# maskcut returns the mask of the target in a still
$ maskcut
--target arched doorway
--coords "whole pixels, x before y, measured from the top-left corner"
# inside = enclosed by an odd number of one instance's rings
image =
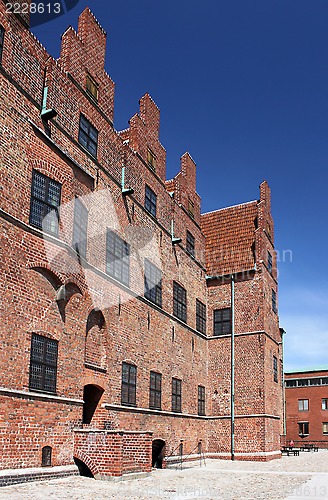
[[[84,399],[83,412],[83,424],[90,424],[99,402],[101,398],[104,391],[101,387],[91,384],[87,384],[89,385],[84,386],[83,401]]]
[[[164,441],[160,439],[157,439],[152,442],[152,467],[158,468],[161,469],[164,455],[165,441]]]

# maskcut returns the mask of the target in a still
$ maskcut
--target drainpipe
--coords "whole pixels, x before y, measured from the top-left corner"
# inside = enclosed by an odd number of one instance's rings
[[[235,395],[235,365],[234,346],[235,338],[234,340],[235,335],[234,326],[234,303],[235,281],[233,273],[231,276],[231,460],[233,461],[235,458],[235,442],[234,444],[235,438],[235,401],[234,403]]]

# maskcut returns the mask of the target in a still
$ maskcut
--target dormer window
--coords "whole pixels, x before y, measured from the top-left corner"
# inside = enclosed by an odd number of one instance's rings
[[[156,157],[152,150],[148,148],[147,155],[147,161],[148,165],[151,169],[155,171],[156,169]]]
[[[87,74],[86,77],[86,90],[89,95],[96,101],[98,101],[98,88],[99,86],[97,82],[92,78],[90,74]]]

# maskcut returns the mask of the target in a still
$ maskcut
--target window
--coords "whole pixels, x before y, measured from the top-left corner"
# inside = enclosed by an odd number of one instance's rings
[[[187,319],[186,293],[186,290],[181,286],[178,283],[174,282],[173,285],[173,312],[174,316],[175,316],[181,320],[186,323]]]
[[[328,422],[323,422],[322,424],[322,428],[323,434],[328,434]]]
[[[161,383],[162,375],[159,373],[151,371],[150,374],[150,384],[149,403],[149,407],[153,409],[161,409]]]
[[[272,292],[272,309],[276,314],[277,312],[277,306],[276,293],[273,289]]]
[[[145,267],[144,280],[145,290],[144,294],[147,299],[156,304],[160,307],[162,307],[162,274],[161,270],[154,265],[147,259],[145,259]]]
[[[58,235],[59,219],[59,214],[58,209],[60,204],[61,192],[61,184],[33,169],[32,178],[31,200],[30,217],[30,224],[51,234]]]
[[[272,272],[272,267],[273,263],[272,259],[272,255],[268,250],[267,260],[268,270],[271,274]]]
[[[41,466],[44,467],[50,467],[52,464],[52,447],[48,446],[46,446],[42,448],[42,461]]]
[[[324,398],[326,399],[322,399],[322,410],[328,410],[328,399]]]
[[[187,251],[190,255],[195,256],[195,239],[193,235],[188,231],[187,230],[186,237],[186,249]]]
[[[308,402],[309,403],[308,399],[303,399],[305,400],[298,400],[298,410],[301,411],[308,411],[309,407],[309,406]]]
[[[137,367],[131,364],[123,362],[122,365],[122,378],[121,397],[121,401],[122,405],[136,405],[136,381]]]
[[[86,208],[80,200],[81,199],[75,198],[74,214],[73,237],[73,246],[77,253],[83,257],[86,258],[87,242],[87,230],[88,216],[88,212]]]
[[[309,379],[310,386],[311,385],[320,385],[321,381],[320,378],[312,378],[314,379]]]
[[[298,379],[297,383],[299,387],[308,386],[309,384],[309,380],[307,379]]]
[[[80,144],[93,156],[96,158],[97,154],[98,132],[95,127],[93,127],[89,121],[81,114],[80,116],[79,133],[78,139]]]
[[[196,300],[196,330],[204,334],[206,333],[206,307],[202,302],[197,299]]]
[[[214,324],[213,327],[213,335],[216,336],[228,334],[231,334],[231,308],[226,308],[222,309],[214,310],[213,315]]]
[[[91,76],[92,75],[87,74],[86,79],[86,89],[88,94],[96,101],[98,101],[98,85],[95,81]]]
[[[148,185],[146,185],[145,190],[145,208],[149,213],[155,217],[156,217],[156,207],[157,197],[156,195]]]
[[[130,246],[114,232],[109,229],[107,231],[106,265],[106,270],[107,274],[128,286],[129,284],[129,266]]]
[[[0,66],[2,63],[2,56],[3,52],[4,38],[5,31],[2,25],[0,25]]]
[[[273,368],[274,382],[278,382],[278,361],[276,356],[273,356]]]
[[[309,422],[300,422],[298,423],[299,431],[299,435],[302,436],[309,435]]]
[[[30,365],[30,371],[29,388],[31,389],[54,393],[56,393],[57,355],[58,357],[58,342],[52,339],[42,336],[36,334],[32,334],[31,344]]]
[[[147,154],[147,162],[150,168],[152,168],[155,172],[156,168],[156,157],[154,153],[148,147]]]
[[[288,387],[296,387],[297,383],[297,381],[295,380],[286,380],[285,382],[285,386]]]
[[[194,217],[194,204],[193,202],[189,197],[188,202],[188,213],[193,219]]]
[[[198,415],[205,415],[205,387],[200,385],[198,387]]]
[[[181,412],[181,390],[182,382],[181,380],[176,378],[172,378],[172,412]]]

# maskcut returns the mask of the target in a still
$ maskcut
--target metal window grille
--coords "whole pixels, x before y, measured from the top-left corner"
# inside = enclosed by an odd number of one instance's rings
[[[178,283],[174,282],[173,285],[173,312],[174,316],[175,316],[181,320],[186,323],[187,319],[187,313],[186,294],[186,290],[181,286]]]
[[[87,230],[88,216],[88,212],[86,208],[80,200],[77,197],[75,200],[74,214],[73,237],[73,246],[77,253],[85,258],[87,249]]]
[[[181,412],[182,391],[182,382],[181,380],[176,378],[172,378],[172,412]]]
[[[198,387],[198,415],[205,415],[205,387],[200,385]]]
[[[30,376],[29,385],[30,389],[38,390],[47,392],[56,393],[56,380],[57,368],[58,346],[58,342],[52,339],[32,333],[30,363]]]
[[[162,307],[162,271],[158,268],[147,259],[145,259],[145,263],[144,284],[145,287],[144,294],[147,299],[156,304],[160,307]]]
[[[107,232],[106,263],[106,270],[107,274],[128,286],[129,285],[130,251],[130,247],[128,243],[127,243],[115,233],[108,229]]]
[[[216,336],[222,335],[231,334],[231,308],[224,308],[222,309],[214,310],[213,315],[213,335]]]
[[[31,196],[30,217],[30,224],[51,234],[58,235],[59,221],[59,213],[58,209],[60,204],[61,192],[61,184],[33,169],[32,178]]]
[[[153,409],[161,409],[161,385],[162,375],[159,373],[151,371],[150,374],[150,382],[149,403],[149,407]]]
[[[186,249],[189,254],[193,256],[195,255],[195,239],[193,235],[188,231],[187,230],[186,237]]]
[[[273,261],[272,258],[272,254],[268,251],[267,262],[268,266],[268,270],[271,274],[272,272]]]
[[[145,208],[149,213],[155,217],[156,217],[156,211],[157,197],[153,190],[147,185],[146,184],[145,191]]]
[[[121,399],[121,403],[124,405],[136,405],[136,388],[137,370],[136,366],[128,363],[122,362],[122,376]]]
[[[97,157],[98,132],[95,127],[93,127],[91,123],[81,114],[80,117],[79,130],[79,134],[78,139],[80,144],[91,153],[92,156]]]
[[[196,330],[204,334],[206,333],[206,306],[202,302],[197,299],[196,300]]]
[[[277,304],[276,293],[273,289],[272,292],[272,309],[276,314],[277,310]]]
[[[276,356],[273,356],[273,368],[274,382],[278,382],[278,361]]]

